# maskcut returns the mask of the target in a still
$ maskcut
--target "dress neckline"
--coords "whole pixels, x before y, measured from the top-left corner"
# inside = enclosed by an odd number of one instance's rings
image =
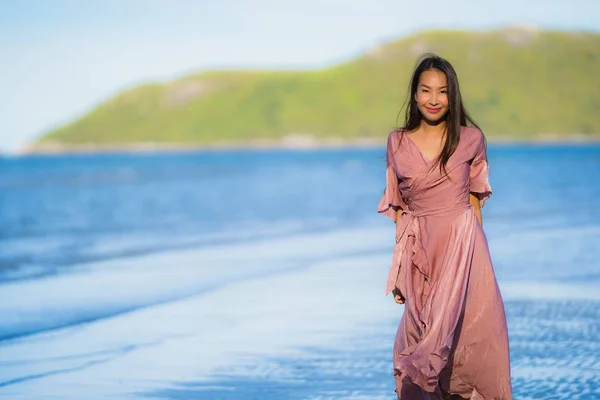
[[[421,158],[426,164],[430,164],[434,160],[438,158],[440,154],[433,158],[427,157],[422,151],[418,145],[414,142],[412,138],[410,138],[408,133],[407,133],[403,129],[402,133],[410,142],[417,150]]]

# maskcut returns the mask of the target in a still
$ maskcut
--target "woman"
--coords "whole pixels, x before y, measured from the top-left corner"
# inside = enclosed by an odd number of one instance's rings
[[[412,77],[404,128],[393,132],[388,136],[386,187],[377,211],[396,221],[396,245],[385,294],[392,292],[397,303],[407,303],[396,336],[393,357],[397,396],[401,400],[438,399],[508,400],[512,398],[507,327],[502,298],[496,281],[482,224],[481,208],[491,195],[484,135],[468,115],[463,105],[456,72],[448,61],[434,55],[427,55],[421,60]]]

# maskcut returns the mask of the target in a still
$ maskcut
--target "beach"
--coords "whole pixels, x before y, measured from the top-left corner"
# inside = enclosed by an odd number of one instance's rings
[[[2,269],[0,288],[0,399],[393,399],[391,348],[403,307],[383,295],[393,246],[393,223],[374,212],[383,186],[381,149],[344,149],[307,152],[226,152],[216,154],[100,156],[90,158],[56,157],[6,161],[1,204],[15,215],[25,215],[36,207],[38,220],[25,223],[23,218],[7,219],[0,244]],[[489,149],[493,195],[483,210],[485,230],[507,311],[515,399],[600,399],[600,247],[600,213],[596,206],[600,186],[593,178],[599,170],[600,146],[503,146],[491,144]]]

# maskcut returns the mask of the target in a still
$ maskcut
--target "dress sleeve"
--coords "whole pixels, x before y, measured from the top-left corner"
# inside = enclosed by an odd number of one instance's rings
[[[485,140],[483,135],[480,131],[476,144],[476,151],[470,167],[470,192],[476,195],[480,200],[482,208],[487,199],[491,196],[492,192],[491,186],[489,182],[489,174],[487,157]]]
[[[385,215],[396,222],[396,216],[397,212],[404,204],[400,195],[398,183],[398,177],[395,169],[393,160],[394,150],[394,138],[395,132],[393,132],[388,136],[386,154],[386,185],[378,206],[378,213]]]

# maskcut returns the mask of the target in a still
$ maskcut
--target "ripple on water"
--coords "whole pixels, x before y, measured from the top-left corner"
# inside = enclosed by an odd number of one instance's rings
[[[344,343],[336,345],[336,350],[320,349],[304,349],[295,357],[279,359],[257,359],[245,366],[220,372],[211,381],[176,385],[167,390],[146,394],[152,398],[179,399],[195,397],[227,400],[240,399],[310,399],[314,400],[337,399],[389,399],[393,394],[393,379],[391,373],[391,348],[395,330],[395,321],[390,321],[366,336],[350,339]],[[512,380],[515,399],[574,399],[587,400],[600,399],[600,302],[595,300],[558,300],[552,301],[528,300],[510,301],[505,302],[509,326],[511,349]]]

